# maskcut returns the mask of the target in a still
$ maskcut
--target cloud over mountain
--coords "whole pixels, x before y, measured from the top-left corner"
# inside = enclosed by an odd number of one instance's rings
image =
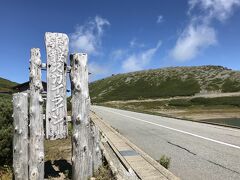
[[[188,14],[190,18],[189,22],[180,34],[173,49],[170,52],[170,56],[176,60],[181,61],[185,61],[190,60],[194,58],[204,49],[217,43],[217,35],[216,30],[213,25],[214,20],[222,22],[226,21],[233,13],[234,8],[240,5],[240,0],[188,0],[189,5]]]
[[[104,33],[104,29],[105,27],[110,25],[109,21],[99,16],[97,16],[93,19],[92,19],[83,25],[79,26],[77,26],[74,33],[70,34],[70,47],[71,47],[73,51],[83,52],[91,54],[97,54],[102,42],[102,37]]]

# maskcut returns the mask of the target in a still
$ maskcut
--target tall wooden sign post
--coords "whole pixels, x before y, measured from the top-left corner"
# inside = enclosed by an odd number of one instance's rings
[[[68,48],[68,44],[69,40],[66,34],[58,33],[48,33],[48,31],[45,35],[45,40],[47,56],[47,86],[48,94],[47,92],[46,117],[46,138],[51,140],[58,139],[66,138],[68,130],[67,121],[67,113],[66,90],[66,78],[67,66]]]

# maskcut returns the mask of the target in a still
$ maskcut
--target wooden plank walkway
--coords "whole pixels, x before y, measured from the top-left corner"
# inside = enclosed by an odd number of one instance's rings
[[[157,179],[161,180],[165,180],[169,179],[174,180],[180,179],[175,176],[169,171],[163,167],[148,155],[132,143],[117,132],[110,126],[100,118],[93,112],[91,112],[91,118],[94,123],[99,127],[100,131],[108,142],[111,147],[125,168],[128,170],[132,169],[135,172],[139,179],[149,180],[153,180]]]

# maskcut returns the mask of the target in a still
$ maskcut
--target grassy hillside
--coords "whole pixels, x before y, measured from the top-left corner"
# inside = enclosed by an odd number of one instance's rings
[[[92,102],[100,102],[118,100],[142,99],[153,98],[169,97],[178,96],[190,96],[202,92],[236,92],[240,91],[240,71],[234,71],[230,69],[225,68],[221,66],[198,66],[194,67],[175,67],[141,71],[123,74],[116,75],[100,80],[90,83],[90,93]]]
[[[7,94],[0,94],[0,163],[0,170],[2,165],[11,165],[12,159],[12,124],[13,120],[12,115],[12,104],[11,99],[12,101],[12,96]]]
[[[7,91],[11,91],[11,87],[15,86],[16,84],[17,86],[17,83],[10,81],[6,79],[0,77],[0,92]]]
[[[0,94],[0,163],[0,174],[4,171],[5,171],[3,167],[4,165],[8,165],[11,166],[12,162],[12,124],[13,120],[12,115],[12,95],[8,94]],[[0,92],[7,92],[12,91],[12,87],[18,84],[16,83],[3,78],[0,78]],[[8,169],[5,170],[8,171]]]

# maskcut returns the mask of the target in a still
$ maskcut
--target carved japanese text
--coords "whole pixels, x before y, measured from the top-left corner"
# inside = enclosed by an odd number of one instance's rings
[[[48,91],[47,95],[46,116],[46,139],[59,139],[67,137],[67,118],[66,95],[66,70],[67,66],[68,44],[69,40],[66,34],[58,33],[45,33],[45,41],[47,53],[47,91]]]

